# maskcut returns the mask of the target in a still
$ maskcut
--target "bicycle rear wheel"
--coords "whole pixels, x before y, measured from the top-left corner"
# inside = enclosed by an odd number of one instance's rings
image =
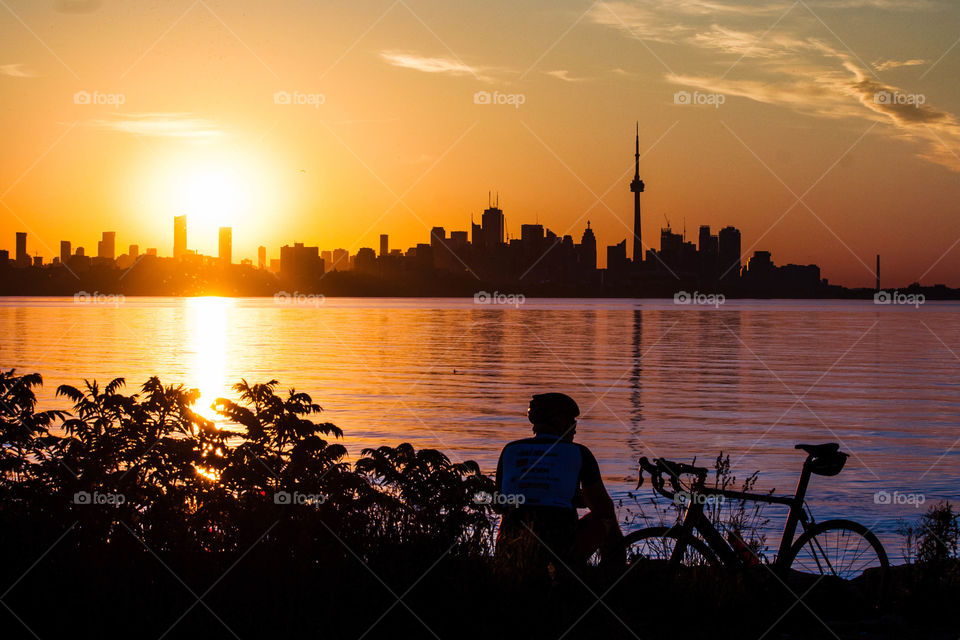
[[[647,528],[632,532],[624,538],[628,565],[636,561],[650,560],[655,561],[669,561],[676,546],[678,538],[678,528],[661,526]],[[692,536],[687,545],[681,563],[685,566],[721,566],[717,556],[701,539]]]
[[[884,593],[889,563],[885,550],[875,535],[865,526],[853,521],[840,519],[821,522],[804,531],[794,544],[783,564],[793,570],[815,575],[831,575],[847,580],[857,580],[863,584],[863,592],[878,604]]]

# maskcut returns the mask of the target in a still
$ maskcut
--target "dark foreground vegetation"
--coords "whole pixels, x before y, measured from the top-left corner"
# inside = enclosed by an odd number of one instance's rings
[[[305,393],[278,391],[276,382],[236,385],[239,401],[219,400],[215,409],[238,427],[223,431],[193,411],[196,391],[150,379],[134,394],[125,395],[123,380],[57,389],[71,411],[37,410],[35,392],[41,377],[0,371],[0,638],[408,638],[645,638],[668,637],[743,638],[957,638],[960,627],[960,568],[957,561],[957,518],[949,505],[941,505],[904,530],[914,563],[894,568],[889,601],[879,610],[864,602],[855,584],[773,573],[766,565],[734,573],[691,568],[671,578],[659,563],[638,561],[616,576],[589,567],[575,575],[562,570],[553,581],[543,573],[518,575],[516,567],[500,566],[491,554],[497,517],[477,495],[494,489],[474,462],[454,463],[440,452],[403,445],[364,450],[350,463],[338,428],[320,419],[321,408]]]

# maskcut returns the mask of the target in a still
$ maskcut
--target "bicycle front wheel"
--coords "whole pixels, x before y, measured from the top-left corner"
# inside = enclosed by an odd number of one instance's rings
[[[669,561],[678,542],[678,528],[661,526],[647,528],[632,532],[623,538],[626,549],[627,562],[632,563],[639,560]],[[716,567],[720,565],[718,558],[706,544],[699,538],[691,537],[684,552],[681,564],[685,566],[711,566]]]
[[[883,593],[889,564],[885,550],[877,538],[867,527],[851,520],[832,520],[819,523],[804,531],[790,550],[784,565],[794,570],[815,575],[830,575],[853,581],[869,573],[865,590],[874,600],[879,601]]]

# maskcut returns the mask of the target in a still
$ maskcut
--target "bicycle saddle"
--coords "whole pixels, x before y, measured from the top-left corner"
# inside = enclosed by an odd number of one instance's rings
[[[816,445],[808,444],[799,444],[795,445],[795,449],[802,450],[812,457],[818,457],[833,454],[839,451],[839,443],[825,443]]]

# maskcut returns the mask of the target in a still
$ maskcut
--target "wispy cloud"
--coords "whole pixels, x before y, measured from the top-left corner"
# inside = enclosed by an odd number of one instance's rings
[[[30,70],[23,63],[13,63],[11,64],[4,64],[0,65],[0,75],[10,76],[8,77],[27,78],[38,77],[37,74]]]
[[[572,77],[567,69],[560,69],[558,70],[552,70],[543,72],[547,75],[566,82],[576,83],[584,81],[587,78],[579,77]]]
[[[898,0],[810,0],[804,5],[788,2],[764,3],[762,7],[744,7],[742,13],[731,13],[727,3],[713,15],[705,15],[716,4],[709,0],[683,0],[675,6],[643,2],[632,4],[615,0],[597,5],[593,11],[593,22],[617,29],[626,36],[683,47],[701,56],[706,73],[664,73],[667,82],[682,87],[733,96],[787,108],[812,117],[865,119],[885,123],[894,129],[897,138],[918,145],[917,156],[960,173],[960,158],[954,150],[960,150],[960,123],[955,115],[927,103],[926,97],[879,80],[875,72],[925,64],[923,59],[880,59],[868,66],[847,49],[806,7],[841,9],[859,8],[892,11],[927,10],[940,6],[932,2],[902,2]],[[788,10],[796,10],[801,21],[779,22]],[[775,28],[770,28],[771,18],[758,19],[769,14],[777,15]]]
[[[105,130],[140,136],[178,138],[199,141],[205,141],[214,139],[224,135],[223,131],[210,121],[184,113],[145,113],[141,114],[121,114],[109,119],[97,119],[89,121],[88,125]]]
[[[911,59],[902,61],[894,60],[875,61],[871,65],[878,71],[883,71],[896,68],[915,66],[926,64],[929,61],[922,59]]]
[[[384,50],[380,52],[380,57],[391,65],[423,72],[456,76],[472,76],[482,80],[484,70],[479,67],[468,65],[459,59],[447,57],[436,57],[424,56],[414,53]]]

